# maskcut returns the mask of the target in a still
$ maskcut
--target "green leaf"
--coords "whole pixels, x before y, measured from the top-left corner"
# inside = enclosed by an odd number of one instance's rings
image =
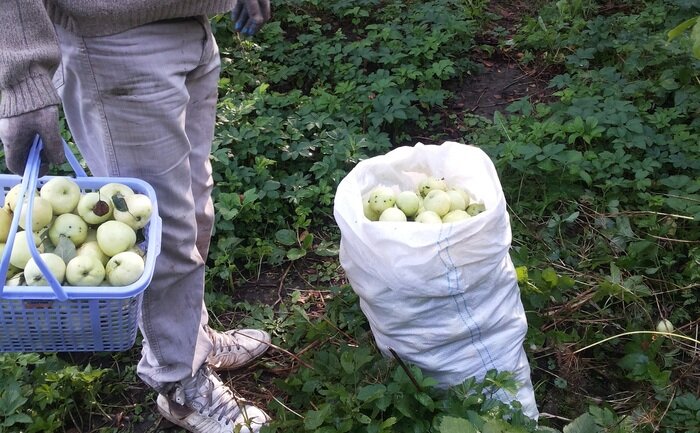
[[[6,416],[15,412],[27,402],[27,398],[22,396],[20,386],[16,381],[13,381],[9,384],[5,384],[3,389],[0,393],[0,413]]]
[[[323,404],[319,410],[313,410],[307,412],[304,418],[304,425],[306,429],[311,431],[315,430],[323,424],[332,411],[332,406],[329,404]]]
[[[298,248],[292,248],[286,253],[287,258],[291,260],[295,260],[299,259],[303,257],[307,254],[306,250]]]
[[[124,198],[124,196],[120,193],[115,193],[111,198],[112,201],[115,209],[120,211],[123,212],[128,212],[128,207]]]
[[[295,245],[297,242],[297,236],[296,232],[290,229],[280,229],[275,234],[275,238],[280,244],[288,246]]]
[[[550,287],[556,287],[559,278],[556,272],[553,268],[549,267],[543,271],[541,275],[543,280],[548,283],[549,283]]]
[[[421,392],[417,392],[414,396],[417,401],[422,405],[427,408],[432,410],[434,406],[434,402],[432,398],[427,393]]]
[[[691,32],[692,50],[693,54],[696,58],[700,59],[700,19],[698,19]]]
[[[595,421],[592,415],[585,413],[574,420],[563,428],[563,433],[599,433],[601,432],[600,428],[596,425]]]
[[[53,252],[55,254],[62,258],[65,263],[67,263],[76,256],[76,249],[75,245],[69,238],[64,235],[60,235],[59,240]]]
[[[357,399],[364,402],[376,399],[382,397],[386,391],[386,386],[382,384],[371,384],[360,388],[357,394]]]
[[[683,22],[678,25],[667,33],[668,38],[669,42],[679,36],[688,29],[693,26],[698,22],[698,17],[694,17]]]
[[[324,257],[333,257],[338,256],[339,252],[339,246],[337,243],[328,241],[321,241],[318,245],[314,251],[316,255]]]
[[[439,433],[478,433],[478,431],[472,423],[466,419],[449,416],[442,417],[439,427]]]

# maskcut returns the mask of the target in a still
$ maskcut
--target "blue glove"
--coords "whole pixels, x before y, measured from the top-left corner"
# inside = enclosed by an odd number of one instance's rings
[[[46,174],[49,168],[49,163],[56,164],[64,162],[65,158],[64,149],[59,131],[59,121],[58,106],[52,105],[12,117],[0,119],[0,140],[3,145],[5,153],[5,162],[8,169],[15,174],[22,175],[24,171],[28,157],[35,135],[39,134],[43,140],[44,146],[41,155],[42,162],[40,170],[40,176]]]
[[[234,30],[248,36],[254,35],[266,21],[270,19],[271,15],[270,0],[236,0],[233,8],[231,12],[231,20],[234,24]]]

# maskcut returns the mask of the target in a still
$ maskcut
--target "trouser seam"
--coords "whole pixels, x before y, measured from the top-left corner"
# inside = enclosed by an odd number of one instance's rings
[[[110,172],[119,176],[120,172],[113,146],[113,142],[109,123],[105,112],[103,99],[97,82],[90,55],[85,39],[81,37],[80,40],[81,45],[80,50],[82,51],[84,60],[89,71],[91,80],[90,80],[92,89],[95,94],[95,98],[98,102],[97,104],[101,122],[104,126],[103,131],[104,131],[103,138],[104,142],[102,147],[106,152],[109,160]]]

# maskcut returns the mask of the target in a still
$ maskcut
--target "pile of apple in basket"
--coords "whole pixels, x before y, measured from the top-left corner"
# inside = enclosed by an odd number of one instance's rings
[[[28,198],[21,207],[17,201],[22,184],[15,185],[6,194],[3,206],[0,210],[0,244],[0,255],[4,249],[14,212],[20,212],[19,227],[13,242],[5,285],[45,286],[49,284],[31,254],[27,238],[31,236],[45,264],[59,283],[74,286],[126,286],[137,281],[145,270],[145,253],[137,244],[137,232],[147,224],[152,214],[152,203],[147,195],[135,192],[129,186],[116,182],[107,183],[95,191],[83,191],[75,181],[68,177],[53,177],[34,192],[32,214],[32,227],[25,227]]]
[[[415,190],[401,190],[383,185],[375,186],[363,199],[363,210],[365,217],[372,221],[392,221],[396,222],[411,221],[422,223],[451,223],[470,218],[484,211],[485,207],[484,203],[476,200],[464,189],[454,185],[450,185],[442,178],[427,175],[419,181]]]

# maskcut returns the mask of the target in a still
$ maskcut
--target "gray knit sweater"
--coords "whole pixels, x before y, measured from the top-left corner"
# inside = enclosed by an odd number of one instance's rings
[[[53,26],[58,25],[78,35],[89,37],[113,34],[147,23],[164,19],[215,14],[227,11],[232,8],[234,0],[1,0],[0,5],[0,118],[14,116],[50,105],[56,105],[60,101],[52,82],[52,76],[60,61],[60,50]]]

